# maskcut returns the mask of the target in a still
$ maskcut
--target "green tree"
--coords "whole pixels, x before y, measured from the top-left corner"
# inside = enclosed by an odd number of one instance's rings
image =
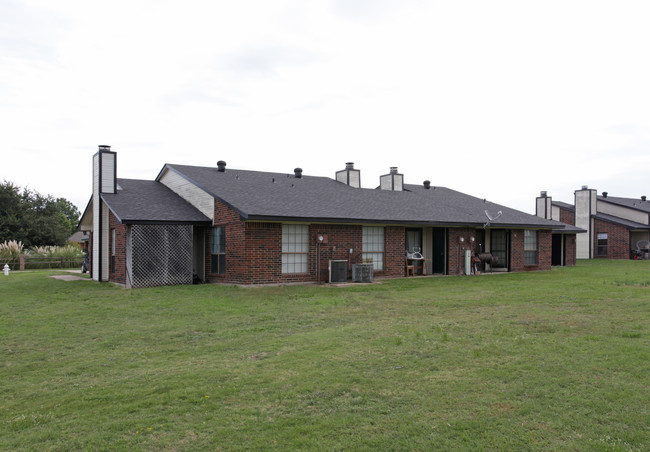
[[[74,205],[64,198],[55,198],[50,195],[44,196],[34,191],[27,189],[21,190],[11,182],[5,181],[0,185],[0,242],[7,240],[21,240],[26,247],[49,245],[65,245],[69,236],[76,230],[79,215],[79,211]]]
[[[22,198],[19,187],[8,181],[4,181],[0,186],[0,242],[7,240],[13,240],[24,241],[25,237]]]

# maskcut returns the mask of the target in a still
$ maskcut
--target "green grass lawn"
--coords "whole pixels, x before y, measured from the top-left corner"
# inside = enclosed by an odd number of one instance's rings
[[[214,285],[170,287],[132,290],[86,281],[64,282],[47,277],[56,271],[0,274],[0,450],[252,450],[256,449],[393,450],[649,450],[650,441],[650,261],[591,261],[547,272],[391,280],[371,285],[240,288]]]

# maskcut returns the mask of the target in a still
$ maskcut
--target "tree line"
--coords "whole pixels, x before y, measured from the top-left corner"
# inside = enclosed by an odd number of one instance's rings
[[[80,213],[76,206],[64,198],[56,198],[50,195],[44,196],[33,190],[19,187],[6,180],[0,184],[0,243],[12,240],[21,241],[25,247],[53,245],[61,246],[66,244],[68,239],[77,229]]]

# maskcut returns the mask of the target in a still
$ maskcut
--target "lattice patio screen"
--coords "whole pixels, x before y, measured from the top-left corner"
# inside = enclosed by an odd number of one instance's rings
[[[131,229],[131,269],[127,269],[127,273],[131,274],[131,287],[136,288],[182,284],[192,284],[192,271],[193,229],[191,225],[133,225]]]

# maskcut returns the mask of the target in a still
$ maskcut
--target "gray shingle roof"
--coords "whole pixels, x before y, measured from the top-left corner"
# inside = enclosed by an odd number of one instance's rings
[[[629,229],[633,229],[650,230],[650,226],[648,225],[636,222],[619,217],[607,214],[599,213],[592,216],[597,219],[624,226]]]
[[[552,205],[568,210],[573,211],[575,211],[575,206],[571,204],[559,201],[552,201]]]
[[[169,164],[164,167],[172,169],[216,198],[223,201],[238,211],[244,218],[254,220],[295,220],[353,222],[374,222],[392,224],[466,225],[481,226],[487,222],[486,210],[494,217],[499,210],[503,214],[490,224],[494,227],[520,227],[562,229],[564,224],[542,218],[442,187],[432,187],[426,190],[423,186],[405,185],[406,191],[398,192],[374,189],[354,188],[326,177],[304,176],[298,179],[291,174],[228,169],[224,172],[218,172],[216,168]]]
[[[613,197],[609,196],[605,197],[601,196],[598,196],[598,201],[606,202],[623,206],[643,211],[650,213],[650,200],[643,201],[639,198],[631,198]]]
[[[119,190],[114,194],[103,193],[101,197],[118,219],[123,223],[206,223],[211,224],[211,220],[198,210],[175,193],[160,183],[155,181],[128,179],[117,179]]]

